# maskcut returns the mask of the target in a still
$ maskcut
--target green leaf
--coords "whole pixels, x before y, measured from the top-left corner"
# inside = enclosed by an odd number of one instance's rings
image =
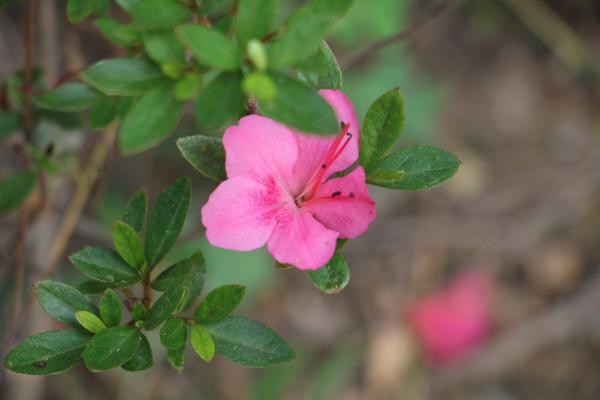
[[[71,23],[77,23],[81,22],[94,12],[96,5],[96,0],[68,0],[67,7],[67,17]]]
[[[160,340],[162,345],[166,348],[170,350],[175,350],[184,347],[186,342],[187,336],[187,325],[182,319],[178,318],[171,318],[166,321],[162,326],[160,330]]]
[[[124,285],[129,285],[139,281],[140,277],[135,270],[128,265],[117,253],[109,249],[97,247],[85,247],[85,248],[73,254],[69,257],[70,261],[83,273],[97,280],[111,284]]]
[[[187,101],[193,99],[197,97],[202,87],[203,82],[202,78],[199,74],[195,73],[187,73],[184,77],[177,82],[174,91],[175,98],[179,101]]]
[[[352,4],[352,0],[311,0],[302,7],[293,13],[284,24],[283,28],[275,38],[270,49],[270,58],[274,66],[279,67],[291,65],[303,60],[317,52],[321,41],[337,20],[343,16]]]
[[[141,42],[141,36],[135,27],[131,25],[124,25],[111,18],[100,18],[95,21],[96,27],[114,44],[120,47],[133,47]]]
[[[57,321],[76,327],[80,326],[75,316],[75,311],[84,310],[97,314],[98,312],[97,308],[90,300],[74,287],[67,285],[63,283],[50,280],[47,280],[38,282],[34,285],[35,293],[39,303],[46,312]]]
[[[105,15],[111,12],[111,0],[96,0],[95,13],[98,15]]]
[[[116,249],[121,256],[129,265],[138,270],[140,270],[145,262],[142,242],[140,237],[136,230],[127,224],[121,221],[116,221],[113,225],[113,241]]]
[[[304,132],[316,134],[335,134],[339,132],[339,126],[337,118],[331,106],[313,89],[301,82],[281,75],[276,75],[274,78],[278,88],[278,95],[273,101],[267,102],[259,102],[261,113],[266,116],[274,119],[286,125]]]
[[[207,330],[200,325],[196,324],[191,326],[190,339],[193,348],[197,355],[207,362],[210,362],[214,356],[215,352],[215,344],[211,336]]]
[[[154,329],[171,316],[175,312],[185,299],[186,289],[181,287],[168,290],[160,296],[150,309],[147,320],[145,321],[144,328],[148,330]]]
[[[115,0],[115,1],[122,9],[128,13],[130,14],[133,3],[134,3],[140,0]]]
[[[460,167],[460,160],[453,154],[437,148],[425,145],[415,145],[405,147],[378,162],[367,171],[367,182],[376,185],[392,189],[411,191],[427,189],[437,186],[454,175]],[[394,181],[389,178],[396,172],[399,179]]]
[[[163,32],[148,32],[144,34],[144,47],[149,56],[155,61],[160,64],[169,63],[185,66],[185,53],[174,32],[170,31]]]
[[[153,268],[167,253],[176,241],[183,227],[191,199],[191,180],[187,177],[182,177],[159,195],[149,217],[148,222],[146,236],[146,259],[150,268]]]
[[[202,325],[210,333],[216,345],[217,353],[241,365],[252,368],[259,367],[270,367],[290,360],[295,357],[294,351],[273,330],[258,322],[239,317],[229,317]]]
[[[179,138],[176,143],[179,150],[184,158],[198,171],[207,177],[216,181],[222,181],[227,179],[225,168],[225,149],[220,138],[198,135]]]
[[[384,94],[372,103],[367,112],[363,121],[361,129],[360,146],[360,163],[367,170],[383,157],[387,151],[391,148],[398,138],[404,126],[405,121],[403,100],[398,87]]]
[[[217,30],[198,25],[189,25],[180,26],[177,30],[177,34],[184,45],[189,49],[196,60],[201,64],[223,70],[235,70],[239,68],[241,62],[238,48],[232,40],[222,33]]]
[[[242,78],[239,73],[222,73],[209,82],[202,91],[199,96],[195,106],[195,115],[200,125],[210,129],[215,129],[219,128],[232,120],[237,120],[241,113],[244,109],[246,101],[246,97],[242,92],[241,86]]]
[[[168,29],[186,21],[192,14],[191,10],[175,0],[144,0],[135,2],[131,5],[130,10],[134,23],[139,27],[143,29]]]
[[[75,316],[80,325],[84,327],[87,330],[93,333],[97,333],[105,329],[106,325],[102,321],[101,319],[97,317],[94,313],[88,311],[82,310],[75,312]]]
[[[204,258],[201,252],[197,251],[189,257],[178,262],[161,273],[151,285],[155,290],[164,291],[178,287],[185,288],[186,292],[185,298],[179,310],[185,310],[193,305],[203,288],[205,279],[206,270]]]
[[[167,350],[167,358],[170,365],[179,373],[183,372],[186,351],[185,347],[175,350]]]
[[[317,89],[341,89],[343,84],[342,72],[335,56],[325,41],[322,41],[318,52],[311,61],[309,68],[299,68],[298,73],[299,79],[310,84]]]
[[[147,212],[148,204],[148,200],[146,192],[144,190],[140,190],[132,195],[128,201],[123,212],[121,219],[124,222],[135,229],[140,235],[143,230]]]
[[[110,327],[119,325],[121,320],[121,302],[117,294],[112,289],[108,288],[100,300],[99,307],[100,315],[103,321],[106,325]]]
[[[86,295],[97,294],[104,292],[108,287],[108,283],[101,282],[94,280],[88,280],[78,285],[78,289],[81,293]]]
[[[142,371],[152,367],[153,365],[153,356],[151,347],[145,335],[141,334],[141,339],[140,344],[130,360],[121,366],[125,370],[132,372]]]
[[[129,361],[134,355],[142,340],[142,336],[140,332],[133,328],[126,326],[118,326],[105,329],[93,336],[87,345],[83,354],[84,361],[87,368],[92,371],[103,371],[118,367]]]
[[[8,112],[0,110],[0,139],[7,137],[12,134],[18,131],[21,127],[21,119],[19,114],[12,112]]]
[[[196,310],[194,315],[194,319],[199,322],[210,322],[225,318],[227,316],[241,303],[245,293],[245,287],[240,285],[224,285],[212,290]]]
[[[116,97],[112,97],[101,94],[99,94],[91,105],[88,115],[88,125],[91,130],[99,130],[108,126],[118,116],[120,101],[120,99]]]
[[[177,126],[183,110],[183,104],[175,98],[172,83],[160,86],[144,95],[132,108],[124,119],[119,134],[119,141],[121,150],[126,154],[131,154],[143,151],[153,147],[165,140]]]
[[[82,79],[99,90],[109,95],[134,96],[141,95],[153,89],[159,84],[167,79],[163,74],[161,70],[151,63],[140,59],[117,59],[104,60],[99,62],[82,71],[80,75]]]
[[[57,330],[38,333],[27,338],[9,353],[4,360],[4,367],[13,372],[31,375],[48,375],[61,373],[71,368],[77,364],[81,358],[81,354],[90,338],[89,335],[78,331],[68,330]]]
[[[31,171],[21,171],[8,176],[0,181],[0,216],[5,214],[17,208],[24,201],[34,188],[37,182],[37,175]]]
[[[133,305],[132,314],[132,319],[135,321],[145,321],[148,315],[148,312],[145,307],[142,303],[136,303]]]
[[[260,72],[254,72],[244,77],[242,84],[242,89],[248,96],[252,97],[261,102],[266,102],[274,100],[277,96],[277,87],[271,78],[267,74]]]
[[[345,260],[337,251],[330,261],[324,266],[316,270],[308,272],[308,276],[317,288],[327,293],[331,294],[338,293],[346,287],[350,279],[350,274],[347,262]]]
[[[277,0],[240,0],[237,12],[237,36],[242,48],[247,41],[253,38],[259,39],[271,32],[272,26],[277,14]]]

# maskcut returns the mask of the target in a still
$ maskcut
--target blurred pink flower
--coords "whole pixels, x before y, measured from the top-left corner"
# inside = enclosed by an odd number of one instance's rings
[[[374,203],[367,190],[364,171],[360,166],[346,176],[336,179],[332,175],[349,167],[358,159],[359,127],[352,103],[342,92],[334,90],[322,90],[318,93],[331,104],[341,124],[341,133],[332,139],[297,132],[268,118],[252,115],[242,118],[238,125],[227,128],[223,138],[226,156],[226,169],[228,178],[217,187],[202,210],[202,218],[208,240],[213,246],[242,251],[256,249],[266,244],[270,253],[281,263],[293,265],[301,269],[316,269],[327,263],[334,253],[337,238],[353,238],[363,233],[376,216]]]
[[[408,308],[406,315],[407,322],[414,332],[424,351],[427,358],[432,362],[439,365],[448,364],[463,357],[487,339],[492,329],[492,313],[491,309],[492,295],[492,285],[489,276],[481,271],[470,271],[461,275],[441,290],[414,303]]]

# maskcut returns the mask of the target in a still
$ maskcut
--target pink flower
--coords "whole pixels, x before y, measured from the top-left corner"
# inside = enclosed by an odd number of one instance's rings
[[[331,139],[297,132],[268,118],[252,115],[242,118],[237,126],[228,127],[223,138],[226,156],[226,169],[228,178],[217,187],[202,210],[202,219],[208,241],[214,246],[241,251],[256,249],[266,244],[270,253],[281,263],[293,265],[301,269],[316,269],[326,264],[333,255],[337,238],[353,238],[363,233],[376,216],[374,203],[367,190],[364,170],[359,166],[346,176],[338,178],[331,176],[349,167],[358,159],[359,127],[352,103],[342,92],[334,90],[321,90],[319,94],[332,105],[341,124],[341,134]]]
[[[492,327],[491,296],[492,287],[488,276],[480,271],[471,271],[460,276],[439,292],[419,300],[409,307],[406,315],[408,324],[414,332],[424,351],[427,358],[436,364],[448,364],[463,357],[485,340],[491,332]]]

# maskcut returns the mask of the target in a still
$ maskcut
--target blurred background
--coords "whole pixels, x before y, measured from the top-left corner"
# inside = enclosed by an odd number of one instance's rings
[[[143,185],[152,197],[181,175],[191,175],[195,194],[182,239],[168,257],[175,261],[201,247],[207,260],[209,288],[224,283],[243,283],[249,290],[240,313],[269,324],[297,350],[298,360],[268,370],[248,370],[218,357],[209,366],[189,352],[184,373],[178,374],[169,367],[154,335],[155,368],[139,373],[115,371],[95,375],[80,367],[58,376],[39,378],[0,372],[0,398],[15,399],[455,399],[600,399],[600,150],[597,145],[600,126],[600,2],[593,0],[470,0],[457,1],[356,0],[348,15],[339,23],[329,41],[344,70],[344,86],[361,120],[369,104],[384,92],[398,85],[404,96],[408,123],[399,144],[428,143],[456,153],[464,163],[456,176],[439,188],[417,194],[372,188],[379,216],[367,233],[343,249],[353,274],[348,288],[331,296],[317,290],[300,270],[278,270],[267,252],[236,253],[210,248],[203,237],[199,210],[216,184],[196,173],[178,153],[173,137],[155,149],[125,159],[114,150],[100,174],[66,250],[66,255],[87,244],[111,245],[110,226],[119,215],[128,197]],[[0,219],[0,321],[1,355],[33,331],[59,327],[35,305],[27,306],[32,284],[43,273],[51,244],[73,191],[73,179],[67,175],[49,176],[47,204],[31,221],[27,242],[27,262],[21,318],[14,329],[8,329],[13,305],[18,212]],[[119,55],[89,20],[74,26],[65,19],[66,1],[40,0],[33,60],[45,69],[47,83],[100,59]],[[0,13],[0,82],[22,67],[26,1],[10,1]],[[52,143],[56,159],[70,168],[87,159],[100,134],[50,124],[39,140]],[[16,139],[0,141],[0,175],[19,165]],[[75,285],[85,279],[62,257],[53,275]],[[199,133],[190,111],[177,130],[176,137]],[[372,44],[408,29],[408,33],[380,49]],[[297,2],[284,2],[290,10]]]

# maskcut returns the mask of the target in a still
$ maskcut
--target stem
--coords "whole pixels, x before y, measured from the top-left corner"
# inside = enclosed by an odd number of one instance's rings
[[[144,279],[143,286],[143,303],[146,309],[149,311],[152,300],[152,295],[150,287],[150,272],[148,272],[145,277]]]

